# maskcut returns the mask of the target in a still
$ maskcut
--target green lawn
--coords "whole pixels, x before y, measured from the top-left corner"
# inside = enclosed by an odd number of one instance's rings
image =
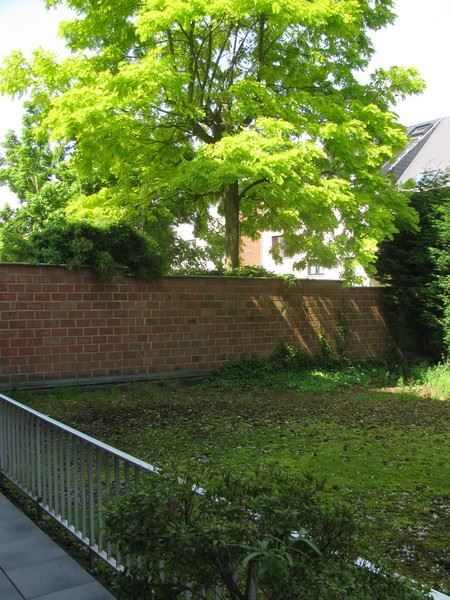
[[[253,468],[259,463],[269,463],[275,469],[298,474],[309,472],[328,481],[329,494],[349,502],[370,528],[370,540],[377,551],[390,558],[396,571],[450,593],[450,536],[450,403],[445,385],[438,390],[429,378],[414,386],[394,385],[395,377],[384,370],[350,367],[343,372],[275,370],[260,362],[247,368],[234,368],[209,381],[200,383],[153,383],[73,389],[64,388],[47,392],[15,392],[14,398],[125,451],[158,465],[201,463],[216,471],[225,468],[240,472]],[[450,375],[444,366],[439,378],[449,381]]]

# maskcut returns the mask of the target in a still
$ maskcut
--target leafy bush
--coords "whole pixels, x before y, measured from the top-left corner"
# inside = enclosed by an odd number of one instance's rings
[[[248,600],[251,596],[251,578],[255,581],[260,598],[270,600],[417,600],[427,597],[420,589],[382,571],[376,573],[356,565],[357,558],[364,550],[360,527],[347,507],[326,502],[323,493],[324,485],[307,476],[300,480],[274,474],[272,470],[264,469],[244,479],[228,475],[207,478],[207,489],[193,494],[199,480],[194,477],[157,476],[147,485],[120,499],[110,508],[107,520],[115,541],[120,541],[124,554],[130,557],[132,566],[121,581],[121,597],[131,600],[149,598],[156,600],[182,598],[188,590],[196,598],[200,598],[202,587],[213,587],[220,581],[229,600]],[[160,559],[164,560],[164,582],[157,576],[149,577],[149,573],[160,573]]]
[[[160,254],[152,247],[148,241],[129,226],[124,224],[112,225],[106,228],[101,228],[85,223],[67,222],[53,224],[41,230],[32,233],[28,240],[26,257],[28,262],[55,264],[64,264],[70,268],[82,266],[90,266],[98,275],[105,276],[112,274],[119,267],[125,267],[128,272],[136,277],[149,278],[155,278],[162,275],[164,265]]]
[[[384,364],[371,361],[352,361],[344,356],[333,355],[328,345],[322,342],[319,352],[313,355],[300,347],[280,342],[271,357],[245,357],[227,364],[216,370],[206,384],[225,389],[241,388],[245,387],[273,389],[290,389],[302,392],[326,392],[341,387],[356,385],[367,385],[375,381],[383,383],[395,383],[397,379],[399,368],[403,374],[404,366],[389,365],[391,370],[387,372]]]
[[[328,392],[342,387],[375,385],[404,386],[410,387],[427,386],[427,392],[431,397],[442,398],[450,397],[450,364],[448,360],[433,366],[426,362],[417,363],[368,360],[352,360],[347,357],[330,354],[326,346],[314,355],[297,346],[280,342],[271,357],[246,357],[230,362],[214,371],[211,376],[199,385],[207,388],[211,386],[222,389],[263,388],[267,390],[294,390],[300,392]]]
[[[237,267],[229,271],[224,271],[223,276],[245,277],[278,277],[280,276],[260,266],[240,266],[242,267]]]
[[[295,368],[291,367],[282,368],[268,359],[249,358],[234,362],[218,370],[204,385],[223,389],[262,388],[266,390],[294,390],[298,392],[328,392],[339,388],[357,385],[368,385],[375,381],[379,381],[383,374],[382,370],[375,365],[358,363],[347,365],[343,368],[313,367],[308,368],[304,367]],[[390,376],[389,381],[395,382],[395,376]]]
[[[291,284],[297,281],[296,276],[288,274],[283,275],[272,272],[260,266],[245,266],[237,267],[227,272],[223,267],[212,269],[192,267],[172,270],[174,275],[188,275],[206,277],[231,277],[254,278],[274,278],[284,280],[287,284]]]

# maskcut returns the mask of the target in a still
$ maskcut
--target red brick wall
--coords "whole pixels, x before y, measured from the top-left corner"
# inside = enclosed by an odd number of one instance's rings
[[[137,280],[120,275],[103,283],[85,269],[69,271],[59,267],[0,264],[0,383],[5,384],[109,376],[123,376],[209,369],[245,355],[269,355],[279,341],[301,345],[312,351],[318,350],[318,333],[322,332],[333,342],[343,313],[348,330],[348,353],[354,357],[377,357],[392,351],[393,344],[380,307],[383,291],[378,288],[343,289],[338,282],[302,281],[290,286],[277,279],[208,278],[167,278],[154,282]]]
[[[242,246],[240,254],[240,262],[242,266],[262,266],[261,245],[261,238],[254,240],[244,236],[241,239]]]

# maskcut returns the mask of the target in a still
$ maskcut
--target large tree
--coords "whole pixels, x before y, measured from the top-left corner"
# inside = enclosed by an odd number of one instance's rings
[[[107,183],[86,201],[101,208],[113,206],[194,221],[200,236],[207,227],[210,207],[215,204],[224,218],[226,267],[238,266],[240,235],[257,236],[260,231],[274,229],[284,232],[287,254],[298,254],[326,266],[342,263],[349,273],[356,263],[369,267],[378,241],[394,233],[394,219],[412,223],[414,218],[405,198],[380,172],[380,167],[405,143],[405,134],[389,107],[399,96],[420,91],[422,84],[415,71],[396,68],[374,72],[368,83],[361,83],[357,73],[366,68],[374,51],[368,34],[393,21],[392,0],[211,0],[117,0],[113,3],[99,0],[65,0],[77,14],[76,20],[63,24],[62,31],[74,55],[60,62],[39,50],[29,62],[19,52],[8,57],[1,75],[3,92],[14,93],[28,91],[46,115],[43,124],[56,139],[73,142],[74,164],[82,176],[99,178]],[[63,0],[47,0],[47,6],[59,5]]]

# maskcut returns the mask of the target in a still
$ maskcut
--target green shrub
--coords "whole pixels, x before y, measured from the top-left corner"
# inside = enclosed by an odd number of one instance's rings
[[[392,315],[392,326],[396,330],[398,341],[404,350],[418,353],[436,360],[444,353],[450,353],[450,191],[448,175],[435,182],[423,182],[417,192],[412,195],[411,203],[419,215],[419,226],[417,231],[400,231],[392,240],[381,243],[377,267],[380,280],[388,285],[386,292]]]
[[[270,278],[281,279],[287,284],[294,284],[297,280],[294,275],[290,274],[281,275],[268,270],[260,266],[243,266],[237,267],[227,272],[223,267],[211,269],[193,267],[172,270],[174,275],[188,275],[206,277],[231,277],[254,278]]]
[[[30,235],[27,246],[27,258],[29,262],[66,265],[70,268],[88,266],[101,276],[111,275],[116,269],[124,267],[131,275],[143,278],[156,278],[162,275],[164,265],[160,254],[150,244],[146,239],[129,226],[125,224],[112,225],[106,228],[101,228],[85,223],[55,223]]]
[[[285,344],[284,342],[280,342],[275,349],[271,357],[271,362],[281,368],[296,369],[307,369],[312,368],[317,365],[317,357],[315,357],[310,353],[304,349],[291,344]]]
[[[297,366],[288,357],[289,365],[284,367],[271,359],[257,358],[249,358],[233,362],[217,370],[209,380],[199,385],[212,386],[222,389],[257,389],[287,391],[292,390],[299,392],[328,392],[340,388],[358,385],[368,385],[374,382],[393,383],[397,380],[397,368],[391,373],[387,373],[380,366],[370,362],[348,363],[344,365],[322,366],[313,363],[311,367]]]
[[[279,342],[270,357],[245,357],[222,366],[213,373],[211,380],[214,384],[223,387],[231,387],[235,384],[241,386],[245,385],[256,386],[277,387],[281,384],[285,387],[297,388],[301,391],[305,391],[314,386],[314,378],[322,390],[328,389],[328,382],[334,388],[339,381],[343,384],[361,383],[361,376],[367,382],[371,379],[374,372],[374,364],[367,362],[352,362],[346,357],[333,355],[330,347],[324,336],[320,336],[319,340],[320,348],[316,354],[312,354],[303,348],[295,345]]]
[[[223,276],[245,277],[267,277],[272,278],[280,276],[260,266],[240,266],[242,267],[237,267],[229,271],[224,271]]]
[[[417,600],[427,597],[420,589],[382,571],[375,573],[356,565],[356,560],[364,551],[360,527],[347,507],[324,501],[324,486],[310,477],[298,479],[277,475],[268,469],[264,469],[251,476],[236,478],[228,474],[221,477],[199,475],[208,488],[201,493],[192,493],[199,480],[194,477],[156,476],[147,485],[120,499],[110,508],[107,520],[114,540],[120,541],[124,554],[130,557],[132,566],[121,581],[120,598],[165,600],[185,597],[186,590],[192,592],[194,598],[200,598],[202,587],[213,587],[219,581],[226,590],[225,598],[232,600],[246,600],[250,598],[250,577],[254,578],[260,599],[275,600]],[[160,559],[164,560],[165,582],[154,576],[149,582],[149,573],[160,573]]]

